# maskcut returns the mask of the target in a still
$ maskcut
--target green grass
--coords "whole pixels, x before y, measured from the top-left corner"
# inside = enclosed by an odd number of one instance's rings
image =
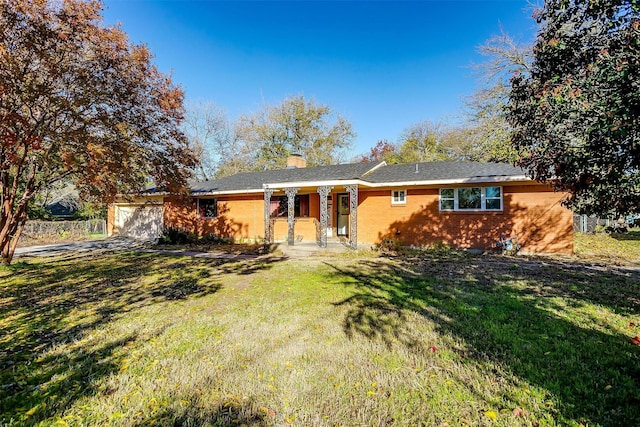
[[[239,262],[129,253],[20,262],[0,270],[0,425],[287,425],[586,425],[640,425],[640,347],[630,340],[640,333],[640,271],[594,266],[589,262],[533,258],[488,257],[439,252],[412,258],[340,257],[292,260],[274,256]]]
[[[636,228],[624,234],[609,234],[605,233],[589,234],[576,234],[575,239],[575,245],[574,249],[577,256],[581,257],[592,258],[596,257],[601,260],[611,264],[618,265],[632,263],[630,264],[640,265],[640,230]]]

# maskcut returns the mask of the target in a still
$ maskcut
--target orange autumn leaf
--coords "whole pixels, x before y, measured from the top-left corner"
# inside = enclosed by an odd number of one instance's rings
[[[519,408],[514,408],[512,412],[513,414],[514,415],[518,417],[523,417],[527,414],[526,413],[523,409],[518,407]]]

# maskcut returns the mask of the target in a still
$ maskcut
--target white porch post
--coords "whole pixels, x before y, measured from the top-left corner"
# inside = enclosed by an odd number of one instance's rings
[[[327,201],[328,195],[333,188],[332,186],[322,186],[317,188],[317,193],[319,194],[320,198],[320,247],[327,248],[327,236],[328,214],[328,207]]]
[[[350,216],[349,239],[349,246],[353,249],[357,249],[357,218],[358,196],[358,184],[351,184],[344,187],[347,192],[348,190],[350,201]]]

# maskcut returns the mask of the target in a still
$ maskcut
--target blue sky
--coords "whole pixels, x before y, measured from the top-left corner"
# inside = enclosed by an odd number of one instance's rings
[[[457,121],[462,112],[463,99],[474,92],[478,84],[469,64],[482,61],[476,47],[500,31],[500,25],[517,40],[529,42],[535,37],[535,24],[531,18],[532,9],[528,0],[383,2],[379,1],[239,1],[105,0],[104,20],[109,24],[119,22],[134,42],[148,45],[160,70],[172,73],[174,81],[182,86],[188,100],[211,101],[227,111],[230,119],[259,110],[265,103],[278,104],[289,95],[302,95],[329,106],[350,121],[357,133],[352,154],[363,153],[383,138],[395,142],[403,129],[422,120],[441,121]]]

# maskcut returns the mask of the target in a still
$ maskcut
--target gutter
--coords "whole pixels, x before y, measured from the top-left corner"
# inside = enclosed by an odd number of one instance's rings
[[[262,193],[265,191],[262,189],[249,189],[247,190],[229,190],[227,191],[223,190],[217,191],[197,192],[191,191],[190,196],[196,198],[200,196],[207,196],[224,195],[247,194],[251,194]]]
[[[402,181],[394,182],[372,183],[364,182],[362,185],[375,188],[376,187],[405,186],[432,185],[450,185],[472,183],[490,183],[513,182],[536,182],[523,174],[519,176],[509,176],[477,177],[462,179],[449,179],[420,181]]]
[[[513,183],[517,182],[528,183],[534,183],[537,182],[524,175],[511,176],[476,177],[463,179],[450,179],[434,180],[385,182],[375,183],[359,179],[339,180],[311,181],[283,182],[265,183],[261,189],[233,190],[225,191],[226,190],[191,193],[191,197],[226,195],[249,194],[263,194],[265,189],[274,189],[276,190],[290,188],[332,186],[356,185],[368,188],[397,187],[426,186],[445,185],[495,183]]]

